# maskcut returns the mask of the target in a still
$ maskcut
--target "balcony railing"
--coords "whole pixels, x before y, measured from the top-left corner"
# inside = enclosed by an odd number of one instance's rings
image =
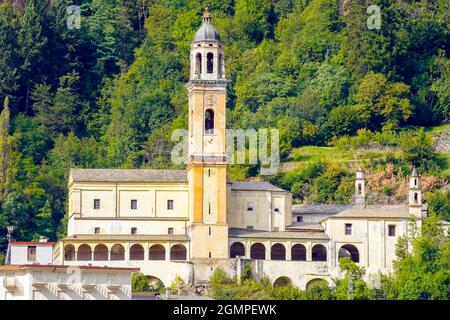
[[[58,288],[58,289],[63,290],[67,289],[69,287],[69,283],[66,276],[61,276],[57,278],[57,282],[56,284]]]
[[[83,277],[81,282],[81,286],[84,290],[89,291],[95,288],[96,286],[95,278],[93,277]]]
[[[9,277],[5,277],[3,280],[3,285],[7,291],[12,291],[16,289],[17,287],[16,279],[14,278]]]
[[[122,286],[120,281],[119,278],[115,277],[116,278],[112,278],[108,279],[107,284],[107,286],[108,290],[112,291],[116,291],[122,287],[120,286]]]
[[[33,287],[37,288],[41,288],[46,286],[47,282],[45,276],[33,276],[33,282],[32,280]]]

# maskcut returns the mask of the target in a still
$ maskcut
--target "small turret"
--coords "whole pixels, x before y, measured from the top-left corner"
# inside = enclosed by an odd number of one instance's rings
[[[409,210],[410,214],[418,218],[422,218],[422,200],[421,181],[420,177],[415,166],[414,165],[409,181]]]
[[[358,205],[365,205],[365,178],[363,170],[359,168],[356,174],[355,185],[355,204]]]

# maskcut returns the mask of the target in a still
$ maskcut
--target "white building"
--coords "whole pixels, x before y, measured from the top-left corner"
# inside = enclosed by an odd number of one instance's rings
[[[239,273],[247,262],[257,276],[267,275],[275,285],[292,283],[304,289],[320,281],[328,281],[340,275],[338,258],[348,257],[368,270],[368,277],[391,271],[397,239],[408,234],[407,224],[410,218],[419,228],[426,211],[422,205],[420,178],[414,168],[410,180],[408,205],[388,206],[365,205],[365,179],[362,171],[357,172],[355,182],[355,205],[331,206],[292,206],[291,193],[265,182],[231,182],[227,178],[226,135],[226,91],[227,85],[223,45],[207,11],[191,45],[191,75],[187,87],[189,102],[189,163],[186,170],[150,170],[72,169],[69,178],[69,204],[67,237],[59,241],[54,248],[54,263],[71,266],[87,264],[120,268],[138,268],[151,280],[160,280],[167,287],[178,274],[187,283],[205,283],[218,266],[224,269],[231,275]]]
[[[0,300],[127,300],[131,299],[131,274],[140,270],[137,269],[115,268],[109,268],[86,266],[75,267],[52,265],[6,265],[0,267]]]
[[[121,300],[129,300],[131,296],[131,277],[133,272],[139,272],[137,268],[114,268],[80,265],[75,267],[53,264],[53,242],[48,242],[43,236],[39,242],[28,242],[10,241],[8,247],[7,265],[0,266],[0,300],[104,300],[108,299]]]
[[[53,248],[54,242],[23,242],[13,241],[9,243],[10,251],[10,258],[9,264],[15,265],[28,264],[40,264],[44,265],[53,263]]]

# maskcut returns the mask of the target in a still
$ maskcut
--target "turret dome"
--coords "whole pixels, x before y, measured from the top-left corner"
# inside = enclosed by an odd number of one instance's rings
[[[206,10],[203,16],[203,22],[201,26],[196,33],[194,38],[194,42],[207,41],[220,41],[221,39],[219,32],[215,28],[212,23],[212,19],[210,13],[208,12],[208,8],[206,8]]]

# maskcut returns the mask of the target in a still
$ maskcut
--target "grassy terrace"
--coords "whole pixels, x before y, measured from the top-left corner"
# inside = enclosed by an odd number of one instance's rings
[[[393,157],[395,158],[400,156],[400,152],[394,151],[361,150],[355,152],[343,150],[335,147],[304,146],[293,150],[287,161],[283,163],[283,167],[287,170],[306,164],[317,162],[330,160],[340,162],[355,162],[355,156],[357,156],[358,161],[363,160],[384,160],[388,157]]]
[[[446,131],[450,131],[450,124],[444,124],[442,125],[435,126],[433,127],[429,127],[425,129],[427,132],[434,133],[442,132]]]

